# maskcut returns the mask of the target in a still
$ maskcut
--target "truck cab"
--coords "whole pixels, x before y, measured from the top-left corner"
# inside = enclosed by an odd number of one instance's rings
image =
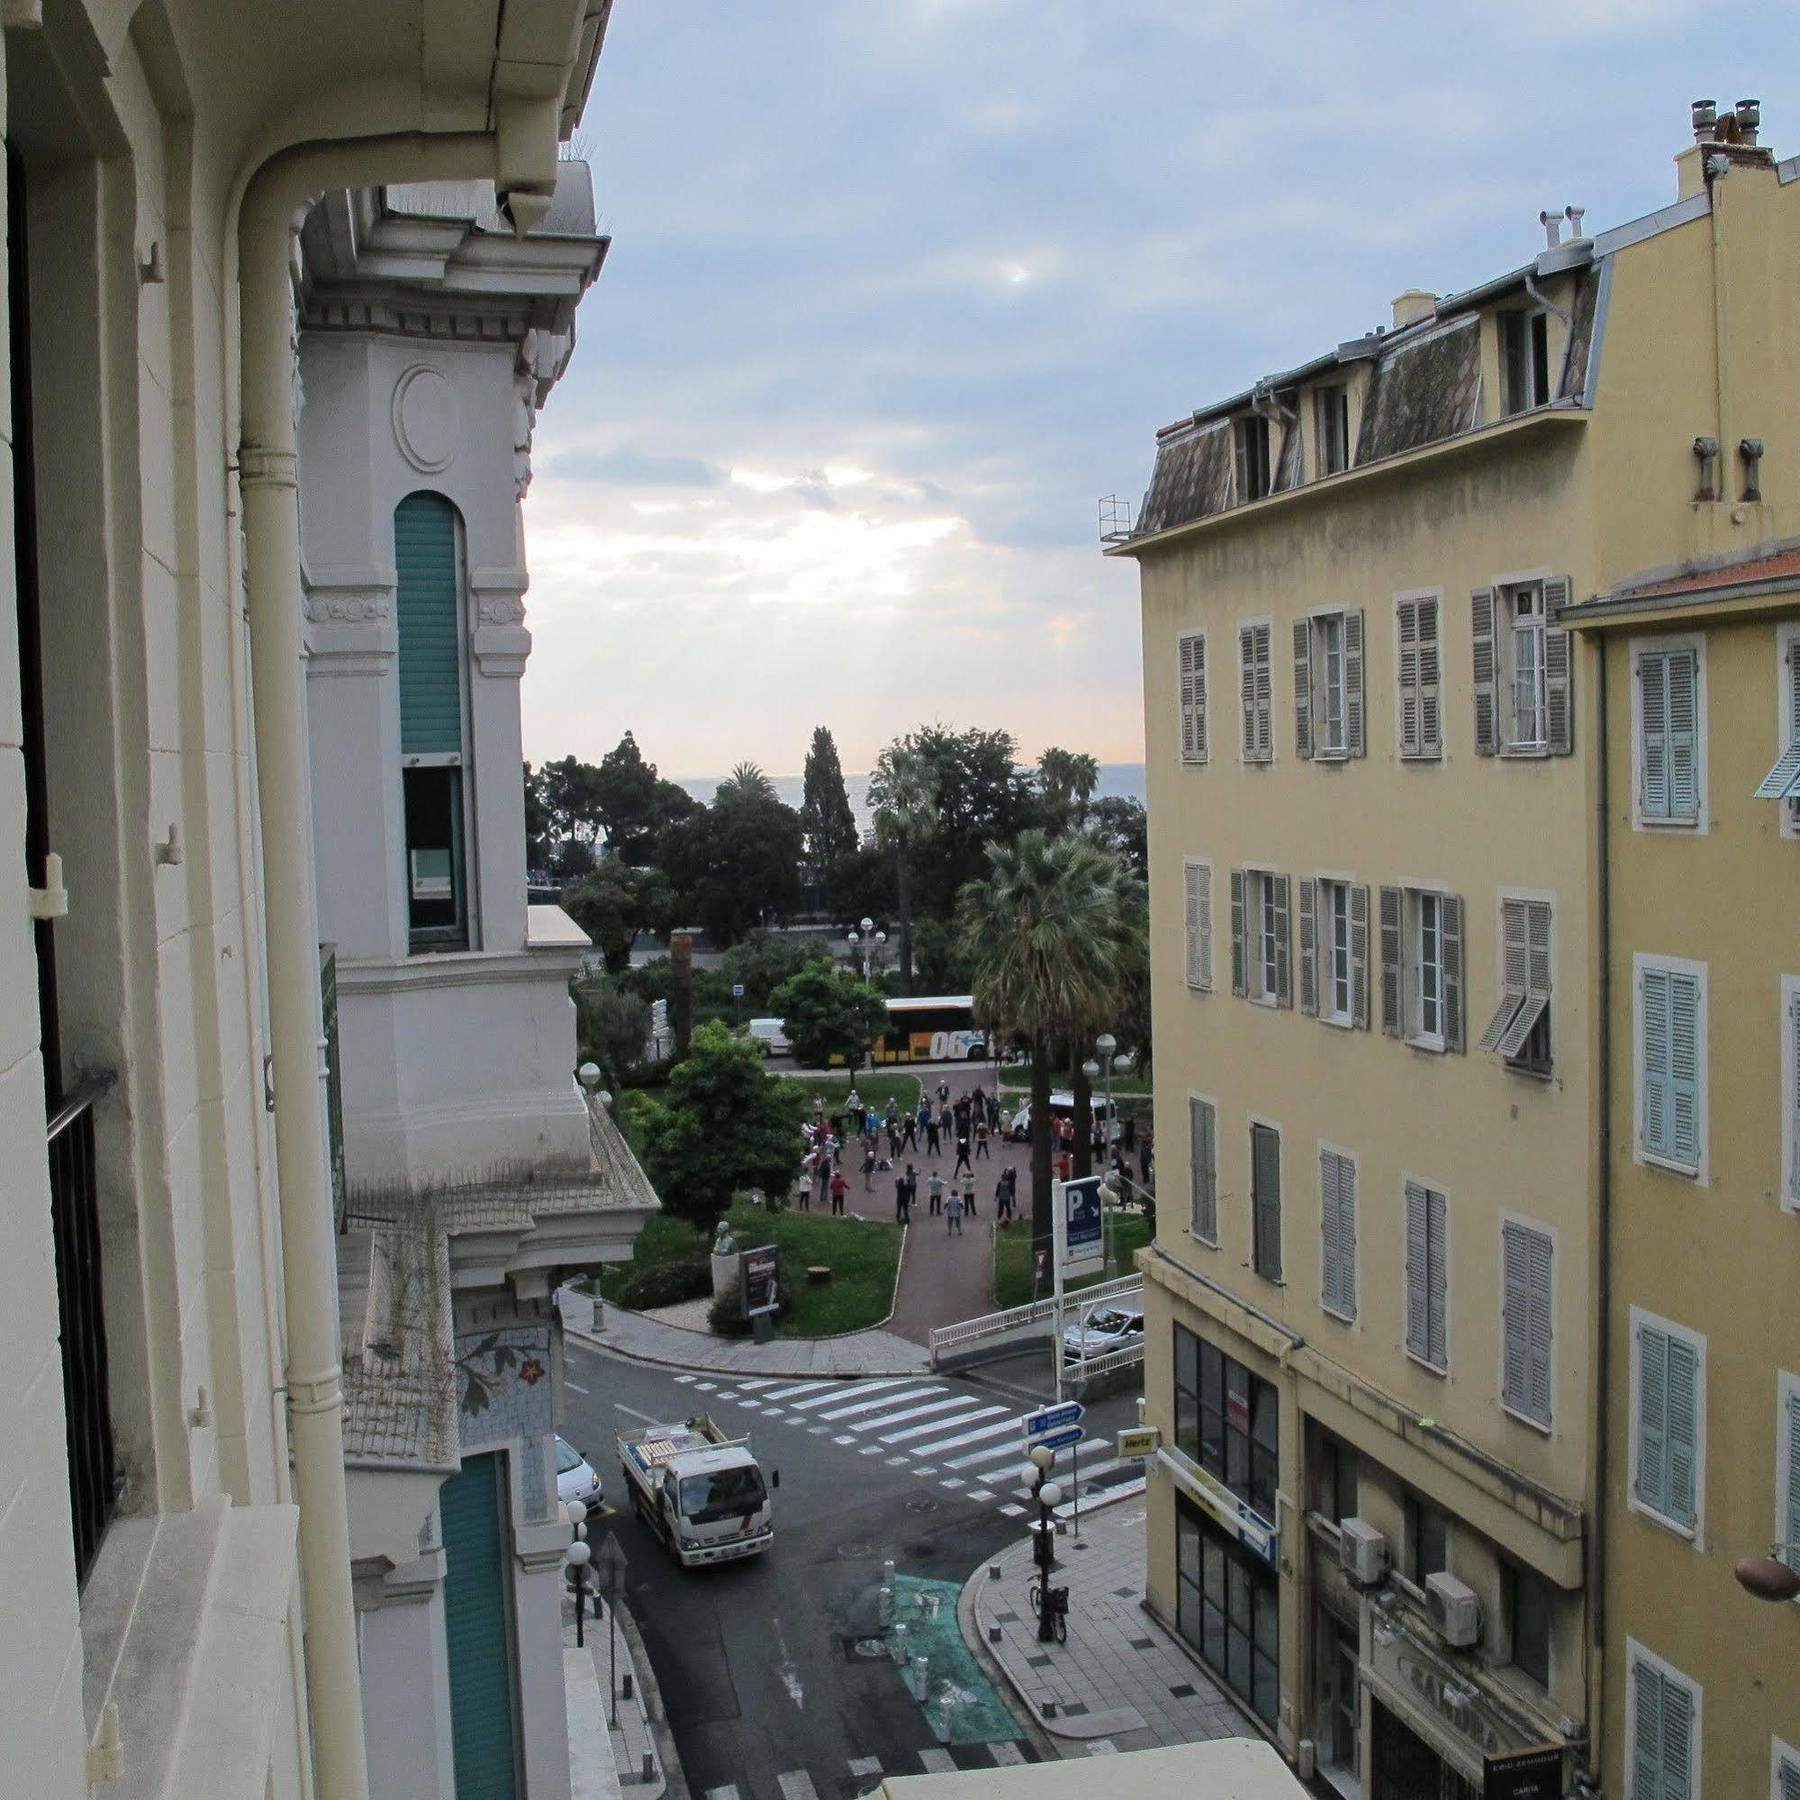
[[[745,1439],[728,1439],[704,1416],[681,1424],[656,1426],[620,1434],[620,1460],[635,1509],[686,1568],[736,1559],[766,1551],[773,1537],[770,1488],[779,1478],[767,1482]]]

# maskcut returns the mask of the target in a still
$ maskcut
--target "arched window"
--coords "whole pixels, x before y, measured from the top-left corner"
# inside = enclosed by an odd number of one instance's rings
[[[400,501],[394,515],[401,747],[410,943],[414,952],[467,948],[470,942],[466,837],[463,592],[460,520],[456,508],[441,495],[421,490]]]

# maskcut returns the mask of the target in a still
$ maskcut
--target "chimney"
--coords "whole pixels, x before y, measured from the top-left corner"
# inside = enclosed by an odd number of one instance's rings
[[[1677,155],[1679,198],[1686,198],[1703,190],[1712,180],[1734,168],[1766,169],[1774,167],[1772,153],[1760,144],[1761,102],[1754,98],[1744,98],[1722,111],[1712,99],[1697,99],[1691,103],[1691,123],[1694,143]]]
[[[1396,330],[1435,316],[1436,297],[1433,293],[1415,288],[1406,290],[1392,301],[1392,326]]]

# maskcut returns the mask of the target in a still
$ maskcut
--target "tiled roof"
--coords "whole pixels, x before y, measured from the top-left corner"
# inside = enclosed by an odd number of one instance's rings
[[[1641,584],[1628,584],[1615,591],[1614,599],[1640,599],[1711,590],[1800,577],[1800,547],[1762,554],[1721,566]]]

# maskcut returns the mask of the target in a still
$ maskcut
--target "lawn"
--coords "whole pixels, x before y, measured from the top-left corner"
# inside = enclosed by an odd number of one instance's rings
[[[994,1271],[995,1305],[1000,1310],[1028,1304],[1033,1300],[1031,1243],[1028,1224],[1023,1222],[995,1234]],[[1150,1224],[1138,1213],[1114,1214],[1108,1225],[1119,1275],[1132,1273],[1132,1254],[1151,1240]],[[1072,1294],[1107,1277],[1102,1273],[1072,1280],[1065,1291]]]
[[[920,1097],[920,1080],[916,1075],[901,1073],[882,1073],[866,1070],[859,1073],[854,1082],[855,1088],[863,1102],[878,1112],[884,1112],[891,1097],[903,1111],[917,1109]],[[827,1114],[843,1109],[853,1082],[847,1073],[826,1076],[812,1075],[788,1075],[789,1079],[797,1080],[810,1093],[823,1093]]]

